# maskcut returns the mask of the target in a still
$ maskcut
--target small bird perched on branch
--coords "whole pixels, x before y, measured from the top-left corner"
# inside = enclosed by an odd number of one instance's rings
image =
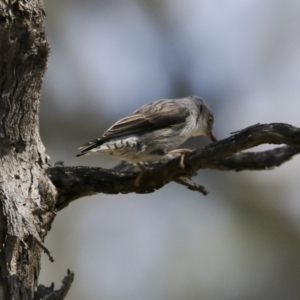
[[[217,141],[212,131],[213,127],[214,119],[213,115],[208,105],[200,98],[196,96],[189,96],[189,97],[177,99],[164,99],[155,101],[141,107],[129,115],[121,119],[114,124],[99,138],[85,144],[78,149],[82,152],[76,156],[90,154],[103,153],[121,158],[137,164],[140,168],[141,172],[135,181],[135,185],[139,185],[140,180],[147,169],[141,162],[147,161],[158,160],[164,155],[177,153],[181,153],[180,167],[184,169],[184,155],[192,151],[189,149],[175,149],[192,136],[204,135],[209,137],[213,142]]]

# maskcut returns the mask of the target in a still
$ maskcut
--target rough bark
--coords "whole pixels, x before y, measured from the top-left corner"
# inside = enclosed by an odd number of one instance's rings
[[[49,52],[49,46],[45,36],[44,27],[45,14],[42,1],[37,0],[19,1],[0,1],[0,144],[0,284],[0,299],[33,299],[40,271],[40,263],[41,251],[45,250],[51,259],[50,254],[42,244],[53,220],[56,197],[56,189],[46,175],[47,163],[48,159],[39,135],[39,125],[38,114],[42,83],[47,64]]]

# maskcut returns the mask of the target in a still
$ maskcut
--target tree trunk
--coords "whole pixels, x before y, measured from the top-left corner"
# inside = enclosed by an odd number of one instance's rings
[[[0,299],[33,299],[40,270],[41,249],[45,249],[42,242],[49,229],[54,217],[53,209],[56,197],[56,189],[46,175],[47,161],[47,156],[39,135],[39,128],[38,113],[41,95],[41,87],[48,60],[49,50],[49,45],[46,39],[44,29],[44,21],[45,15],[42,1],[37,0],[23,1],[6,0],[0,2],[0,121],[0,206],[0,264],[1,272],[0,277]]]

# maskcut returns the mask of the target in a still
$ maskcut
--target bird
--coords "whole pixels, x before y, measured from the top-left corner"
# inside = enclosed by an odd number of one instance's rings
[[[130,114],[116,122],[103,133],[102,136],[83,145],[79,149],[80,153],[76,155],[77,157],[89,154],[95,154],[99,153],[112,155],[138,165],[141,171],[133,184],[139,186],[141,178],[148,169],[142,163],[157,160],[168,154],[174,154],[178,153],[181,155],[180,162],[180,167],[185,169],[184,160],[184,156],[193,150],[184,148],[176,149],[192,136],[204,135],[210,138],[212,142],[216,142],[217,140],[213,133],[214,117],[207,103],[201,98],[197,96],[187,96],[189,97],[174,99],[165,99],[157,100],[142,106]]]

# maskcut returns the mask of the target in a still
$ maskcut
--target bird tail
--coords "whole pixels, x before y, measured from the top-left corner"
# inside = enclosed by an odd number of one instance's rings
[[[90,152],[90,150],[94,149],[94,148],[98,147],[103,144],[104,141],[103,140],[98,138],[99,139],[96,139],[85,144],[81,146],[78,150],[82,152],[78,154],[75,156],[78,157],[85,155]]]
[[[85,153],[80,153],[75,156],[78,157],[85,155],[87,152],[83,152]]]

